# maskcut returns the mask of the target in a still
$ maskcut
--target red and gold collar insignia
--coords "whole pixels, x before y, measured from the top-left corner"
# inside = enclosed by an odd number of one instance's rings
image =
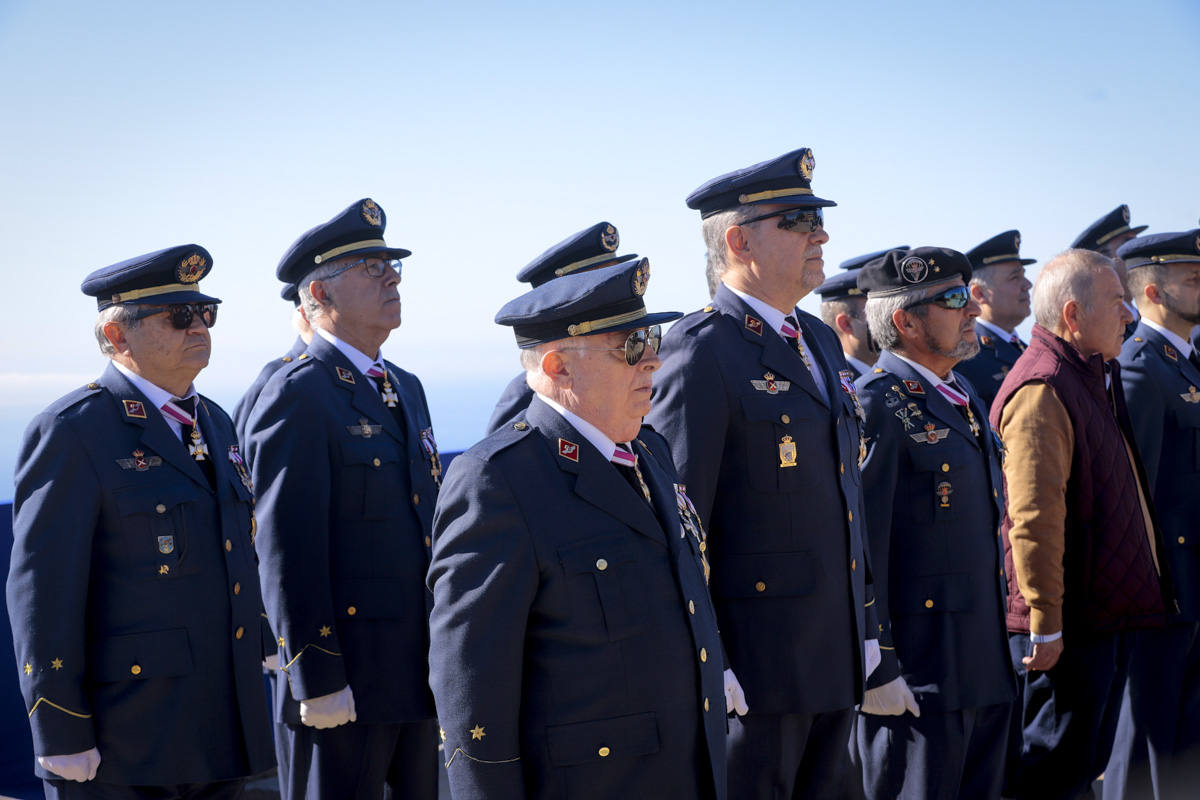
[[[147,417],[144,404],[140,401],[125,399],[123,402],[125,412],[128,417],[142,419],[146,419]]]
[[[992,347],[993,341],[991,337],[987,335],[981,335],[980,342],[983,346]]]
[[[745,317],[745,328],[757,335],[761,336],[763,329],[763,321],[748,314]]]
[[[352,372],[351,371],[340,366],[335,367],[338,378],[342,381],[350,384],[354,384],[355,380]]]
[[[908,379],[903,379],[903,384],[910,394],[921,396],[925,394],[922,384],[918,380]]]
[[[561,438],[558,438],[558,451],[559,455],[571,461],[575,462],[579,462],[579,445]]]
[[[1163,347],[1165,355],[1173,361],[1178,361],[1178,354],[1175,348],[1168,344],[1164,344]]]

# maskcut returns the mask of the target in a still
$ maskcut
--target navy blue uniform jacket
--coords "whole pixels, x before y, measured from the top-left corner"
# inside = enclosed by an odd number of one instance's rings
[[[655,504],[653,510],[611,463],[554,410],[535,397],[524,418],[481,442],[453,461],[437,511],[435,553],[428,580],[435,597],[431,626],[431,682],[437,702],[451,791],[456,800],[519,798],[697,798],[710,783],[725,797],[725,715],[720,644],[715,615],[706,593],[697,537],[685,532],[667,443],[647,427],[633,445]]]
[[[523,372],[509,382],[496,405],[487,424],[486,434],[489,435],[505,427],[507,423],[513,420],[528,407],[535,394],[529,387]]]
[[[905,361],[884,350],[872,371],[858,380],[858,394],[866,411],[870,450],[863,472],[875,592],[881,615],[891,619],[894,650],[884,652],[885,659],[898,658],[901,673],[924,711],[951,711],[1008,702],[1015,697],[1015,681],[1009,659],[1004,614],[1005,583],[999,526],[1004,505],[1000,450],[987,420],[985,407],[966,381],[960,381],[970,398],[981,435],[977,438],[960,412]]]
[[[979,353],[972,358],[961,362],[954,368],[955,373],[967,379],[976,392],[985,410],[989,410],[994,399],[1005,376],[1015,363],[1021,351],[1009,341],[998,338],[989,331],[976,327],[976,336],[980,346]]]
[[[277,371],[293,361],[309,347],[299,335],[292,346],[286,354],[280,358],[274,359],[264,365],[257,376],[238,402],[233,411],[233,419],[239,442],[245,442],[245,432],[247,420],[254,405],[270,377]]]
[[[1163,546],[1183,621],[1200,622],[1200,449],[1200,371],[1157,331],[1140,322],[1132,338],[1126,339],[1119,358],[1121,379],[1137,445],[1142,457],[1163,535]]]
[[[764,324],[742,300],[722,285],[710,307],[682,318],[666,334],[649,422],[668,439],[681,476],[710,536],[711,587],[729,662],[744,689],[749,707],[759,713],[814,713],[848,708],[860,701],[863,685],[862,645],[870,617],[871,637],[879,635],[868,593],[864,557],[863,496],[858,466],[860,429],[850,379],[839,342],[832,331],[811,314],[798,314],[807,345],[817,355],[830,394],[822,397],[797,351]]]
[[[37,755],[65,755],[97,747],[101,755],[97,782],[149,785],[216,781],[260,772],[274,763],[262,673],[262,611],[253,541],[252,496],[241,479],[231,420],[219,407],[201,396],[197,416],[215,469],[216,491],[157,409],[111,364],[98,381],[57,400],[31,422],[19,450],[14,506],[14,546],[6,593],[22,689]],[[56,777],[37,767],[40,777]]]
[[[267,611],[279,644],[279,662],[288,679],[277,682],[277,712],[281,721],[299,725],[299,701],[352,687],[359,723],[414,721],[434,717],[427,681],[427,618],[429,599],[425,586],[436,485],[437,456],[423,445],[433,440],[425,394],[417,377],[387,363],[402,409],[388,409],[372,382],[326,340],[316,335],[307,351],[270,378],[247,422],[247,448],[258,496],[260,569]]]

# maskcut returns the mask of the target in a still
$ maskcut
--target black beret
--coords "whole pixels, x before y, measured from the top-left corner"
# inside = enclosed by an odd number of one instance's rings
[[[858,272],[858,287],[870,297],[891,295],[950,280],[956,275],[961,275],[964,283],[969,282],[972,272],[971,264],[965,255],[952,249],[939,247],[918,247],[904,251],[894,250],[869,263]]]

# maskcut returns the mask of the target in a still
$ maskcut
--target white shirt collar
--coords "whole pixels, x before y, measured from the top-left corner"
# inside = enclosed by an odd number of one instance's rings
[[[763,320],[765,324],[782,337],[781,328],[787,315],[764,301],[724,284],[726,288],[740,298],[756,312]]]
[[[889,351],[894,356],[900,359],[909,365],[931,384],[932,388],[936,389],[940,385],[947,382],[938,376],[926,367],[894,351]],[[955,377],[953,372],[951,372],[951,378]]]
[[[848,364],[861,374],[869,374],[873,368],[868,364],[848,354],[844,353],[844,356]]]
[[[580,417],[552,399],[540,393],[536,393],[539,398],[558,413],[598,450],[605,460],[610,460],[616,448],[616,444],[592,424]]]
[[[346,357],[359,372],[366,376],[367,371],[378,361],[382,361],[381,357],[371,358],[326,330],[320,327],[313,327],[317,333]]]
[[[995,335],[1005,341],[1011,341],[1015,333],[1012,331],[1007,331],[1000,327],[977,316],[975,323],[977,327],[981,325],[986,329],[990,331]]]
[[[1147,318],[1142,318],[1141,323],[1150,327],[1162,335],[1181,353],[1184,358],[1190,358],[1193,348],[1190,342],[1182,338],[1158,324]]]
[[[183,425],[172,417],[162,413],[162,406],[175,399],[187,399],[197,395],[194,384],[189,385],[187,392],[183,398],[177,398],[170,392],[154,384],[117,361],[113,360],[112,365],[133,384],[148,400],[162,416],[175,433],[182,437]]]

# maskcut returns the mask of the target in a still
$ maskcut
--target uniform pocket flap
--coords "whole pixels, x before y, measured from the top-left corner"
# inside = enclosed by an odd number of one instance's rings
[[[379,426],[373,426],[379,430],[370,436],[356,436],[342,440],[340,449],[343,463],[347,465],[362,465],[377,467],[385,463],[399,462],[401,458],[394,440]],[[373,424],[368,421],[368,426]]]
[[[720,568],[713,571],[714,592],[724,597],[780,597],[811,595],[822,575],[821,567],[810,550],[796,552],[748,554],[723,554],[720,559]]]
[[[758,395],[744,396],[741,400],[742,410],[747,420],[754,421],[782,422],[782,416],[787,415],[791,419],[799,419],[801,416],[795,407],[797,404],[792,402],[788,396],[772,396],[765,393]],[[789,390],[795,390],[786,379],[779,379],[776,385],[777,391],[784,386],[788,386]]]
[[[909,450],[909,454],[915,471],[939,473],[949,472],[955,466],[950,460],[951,449],[947,447],[941,447],[936,443],[932,445],[921,442],[920,446]],[[909,430],[906,430],[906,434],[921,434],[925,432],[923,425],[919,425]],[[937,431],[950,427],[930,418],[923,418],[935,423]]]
[[[560,560],[567,574],[574,574],[590,572],[597,573],[606,571],[610,566],[629,562],[633,560],[629,541],[607,536],[589,539],[559,548],[557,552]]]
[[[182,676],[193,672],[193,664],[187,629],[178,628],[166,630],[106,637],[99,645],[93,657],[90,671],[98,682],[111,682]]]
[[[124,516],[143,514],[154,516],[162,515],[179,504],[195,499],[196,492],[183,481],[174,486],[166,484],[152,487],[139,487],[123,490],[118,490],[115,494],[115,501],[120,514]]]
[[[614,758],[649,755],[659,751],[659,738],[655,714],[651,712],[609,719],[589,721],[548,727],[546,731],[550,760],[553,766],[568,766]]]
[[[412,592],[405,590],[403,581],[391,578],[360,578],[358,579],[343,579],[335,582],[334,589],[337,615],[344,618],[351,617],[358,619],[398,619],[408,616],[412,600]]]
[[[968,610],[972,607],[970,575],[963,573],[918,577],[892,587],[893,599],[891,603],[891,612],[908,614],[925,613],[959,612]]]

